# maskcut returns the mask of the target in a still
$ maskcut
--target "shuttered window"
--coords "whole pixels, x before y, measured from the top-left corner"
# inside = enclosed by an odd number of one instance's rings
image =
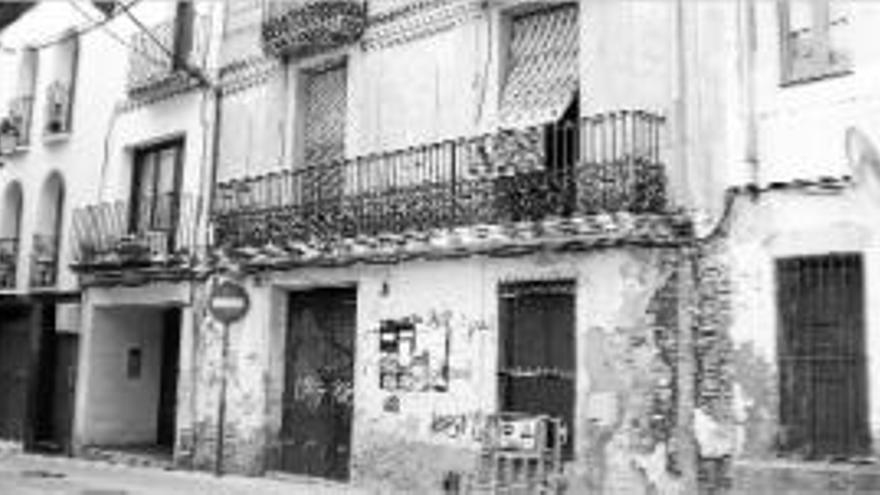
[[[305,88],[306,102],[304,130],[305,161],[308,166],[340,160],[344,157],[344,132],[347,101],[346,88],[347,69],[345,65],[339,65],[317,72],[310,72],[306,74]]]
[[[578,9],[574,4],[512,17],[510,27],[510,40],[506,74],[501,99],[500,122],[503,127],[520,127],[558,120],[570,104],[578,88],[578,57],[577,26]]]

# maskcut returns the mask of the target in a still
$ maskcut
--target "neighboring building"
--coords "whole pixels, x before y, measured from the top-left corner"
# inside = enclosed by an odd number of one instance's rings
[[[157,462],[170,465],[175,448],[179,420],[186,415],[186,407],[180,407],[178,380],[189,373],[192,360],[193,280],[203,275],[206,214],[203,185],[209,183],[213,128],[213,55],[218,44],[211,38],[214,22],[219,22],[223,5],[207,2],[141,2],[132,7],[117,5],[104,29],[114,37],[82,57],[91,57],[92,65],[82,67],[103,83],[86,86],[105,105],[112,105],[113,111],[98,119],[102,138],[89,165],[92,194],[78,202],[71,216],[73,252],[70,262],[77,273],[82,292],[80,361],[74,433],[76,452],[91,456],[113,455],[114,450],[157,454]]]
[[[73,250],[68,236],[72,205],[93,194],[95,182],[84,178],[94,177],[105,130],[103,126],[111,112],[112,102],[101,98],[102,79],[85,69],[96,62],[90,52],[98,40],[78,34],[86,22],[70,4],[43,3],[26,7],[2,5],[5,20],[0,33],[0,128],[4,145],[0,175],[0,395],[4,396],[0,410],[0,438],[31,449],[69,450],[79,338],[79,290],[74,274],[68,269]],[[101,14],[91,3],[83,2],[81,8],[98,18]],[[92,87],[95,91],[82,91],[82,87]]]
[[[737,185],[751,184],[751,199],[741,198],[732,210],[726,252],[733,292],[731,304],[732,374],[736,398],[737,446],[734,483],[739,492],[864,493],[880,491],[880,472],[872,465],[880,449],[880,306],[877,301],[880,284],[877,217],[880,207],[877,146],[880,141],[880,50],[874,40],[880,25],[880,6],[871,2],[817,1],[748,2],[744,15],[752,29],[741,45],[747,74],[743,94],[751,93],[743,112],[751,117],[751,135],[744,150],[751,163],[743,167]]]
[[[441,0],[397,2],[228,2],[221,53],[222,116],[212,216],[218,271],[247,287],[251,309],[243,319],[224,328],[206,311],[214,281],[204,285],[195,313],[197,361],[187,392],[191,423],[181,426],[181,449],[190,452],[192,466],[214,467],[221,433],[222,470],[256,473],[280,471],[339,479],[390,491],[433,493],[501,481],[510,473],[565,481],[571,493],[641,493],[646,490],[686,490],[697,474],[696,445],[688,445],[689,415],[678,412],[695,394],[706,415],[723,424],[730,396],[722,380],[680,378],[676,345],[682,305],[683,242],[692,241],[691,213],[700,212],[698,230],[719,214],[731,155],[744,124],[730,95],[738,97],[736,4],[719,2],[553,2]],[[542,459],[505,465],[487,437],[504,411],[553,416],[563,429],[513,422],[510,442],[537,447],[533,437],[544,432],[557,440]],[[696,359],[701,376],[724,376],[723,361]],[[698,463],[723,474],[724,456],[700,445],[702,459],[718,456],[722,463]],[[708,338],[698,341],[711,357],[724,341]]]

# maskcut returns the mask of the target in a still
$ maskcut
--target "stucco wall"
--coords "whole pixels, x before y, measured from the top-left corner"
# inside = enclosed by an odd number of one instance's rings
[[[89,362],[88,410],[83,411],[85,427],[80,433],[81,444],[103,444],[152,443],[156,441],[162,335],[162,312],[158,309],[127,307],[93,309],[92,324],[90,329],[89,348],[86,352]],[[133,348],[141,349],[141,374],[139,378],[127,378],[127,363],[128,351]]]
[[[674,376],[668,352],[675,323],[675,286],[668,279],[674,257],[655,250],[622,249],[575,255],[547,254],[518,259],[477,258],[454,261],[413,262],[386,266],[358,266],[346,269],[303,269],[292,272],[261,275],[246,280],[253,304],[247,318],[230,326],[231,359],[225,448],[227,469],[252,473],[274,468],[274,443],[281,424],[284,342],[288,291],[339,285],[358,288],[352,470],[355,481],[377,489],[439,491],[443,477],[450,471],[473,472],[481,418],[495,411],[499,282],[519,280],[574,280],[576,284],[577,395],[574,445],[577,460],[565,469],[576,490],[595,489],[614,494],[626,489],[639,493],[678,486],[674,468],[667,462],[674,423],[660,424],[650,418],[673,407]],[[447,392],[389,392],[379,388],[379,325],[382,320],[416,316],[451,327],[450,382]],[[193,407],[191,421],[180,425],[182,463],[204,468],[212,467],[216,436],[220,326],[209,322],[203,307],[197,311],[201,321],[194,344],[197,380],[182,400]],[[468,425],[460,431],[437,428],[436,418],[464,418]],[[399,406],[396,412],[387,410],[387,401],[394,395]]]
[[[731,338],[733,342],[731,365],[734,391],[734,420],[737,425],[735,457],[740,466],[736,471],[735,483],[742,491],[781,489],[788,483],[801,483],[796,486],[832,491],[832,479],[853,475],[854,479],[863,476],[844,463],[839,469],[830,469],[825,463],[793,462],[782,464],[776,461],[779,436],[779,385],[777,355],[777,339],[780,332],[775,261],[782,257],[851,253],[861,254],[864,270],[865,327],[869,405],[868,416],[875,454],[880,436],[880,370],[880,309],[875,303],[880,286],[880,264],[877,228],[869,219],[876,217],[880,205],[861,184],[841,190],[819,195],[796,189],[766,193],[757,201],[742,200],[734,213],[728,255],[733,285]],[[875,490],[878,484],[867,479]]]

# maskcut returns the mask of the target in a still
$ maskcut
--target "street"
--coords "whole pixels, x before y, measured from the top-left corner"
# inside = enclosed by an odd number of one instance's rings
[[[256,494],[305,494],[328,495],[357,494],[355,490],[327,482],[307,479],[286,479],[250,478],[239,476],[227,476],[217,478],[208,473],[176,471],[165,471],[153,468],[138,468],[86,460],[12,453],[2,453],[0,457],[0,495],[68,494],[83,495],[131,495],[212,494],[233,495]]]

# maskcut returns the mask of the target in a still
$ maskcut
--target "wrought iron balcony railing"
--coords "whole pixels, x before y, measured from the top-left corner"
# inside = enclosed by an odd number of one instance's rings
[[[49,234],[35,234],[33,237],[31,261],[30,280],[31,287],[38,288],[44,288],[53,287],[57,284],[58,266],[59,240],[57,236]]]
[[[9,113],[6,121],[9,128],[5,130],[11,133],[16,137],[16,147],[27,147],[30,143],[30,131],[32,119],[33,105],[34,100],[33,96],[20,96],[11,100],[9,104]]]
[[[86,206],[75,210],[73,214],[73,261],[75,269],[82,271],[108,269],[158,267],[186,267],[192,260],[196,243],[196,229],[195,220],[199,202],[197,197],[176,193],[158,195],[140,196],[130,201],[107,202]]]
[[[19,247],[19,238],[0,238],[0,289],[14,289],[16,286],[16,281]]]
[[[663,213],[666,209],[666,177],[659,154],[664,118],[644,111],[623,111],[582,118],[576,122],[552,124],[449,141],[220,183],[213,208],[218,244],[235,247],[333,240],[484,224],[496,224],[588,215],[603,212]]]
[[[184,67],[200,70],[206,68],[209,20],[204,16],[187,17],[179,20],[176,16],[151,28],[150,33],[140,32],[132,36],[130,41],[129,66],[127,77],[127,90],[130,97],[138,97],[169,85],[192,82],[193,79]]]
[[[366,23],[366,10],[363,1],[346,0],[270,0],[266,6],[262,28],[262,35],[264,50],[267,54],[278,57],[287,56],[298,58],[319,53],[356,42],[362,36]]]

